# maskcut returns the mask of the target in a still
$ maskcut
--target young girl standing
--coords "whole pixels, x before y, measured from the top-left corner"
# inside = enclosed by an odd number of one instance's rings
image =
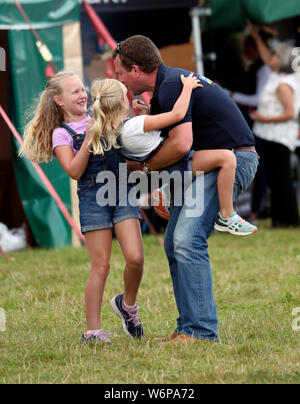
[[[106,170],[113,171],[117,177],[120,163],[125,161],[118,152],[116,148],[116,135],[111,135],[117,128],[114,122],[115,117],[122,113],[123,109],[119,102],[123,95],[122,91],[110,93],[110,97],[101,101],[96,99],[97,110],[101,116],[98,135],[101,154],[95,155],[89,151],[89,126],[96,129],[87,113],[87,96],[86,89],[77,75],[71,71],[62,71],[51,78],[41,96],[35,116],[25,129],[24,144],[19,153],[36,162],[49,162],[55,154],[66,173],[72,178],[78,181],[78,192],[81,227],[91,262],[91,273],[86,286],[85,299],[87,326],[87,331],[82,337],[82,341],[94,340],[110,344],[109,333],[103,330],[100,319],[103,295],[107,277],[109,273],[112,244],[112,234],[113,228],[120,244],[126,263],[124,274],[124,294],[119,295],[114,298],[117,303],[124,330],[128,336],[140,339],[143,335],[143,328],[138,313],[136,300],[143,272],[143,247],[139,220],[140,216],[138,207],[129,206],[119,206],[118,201],[115,206],[98,206],[96,196],[98,191],[104,184],[95,182],[99,172]],[[102,111],[104,104],[115,111],[115,116],[107,119]]]

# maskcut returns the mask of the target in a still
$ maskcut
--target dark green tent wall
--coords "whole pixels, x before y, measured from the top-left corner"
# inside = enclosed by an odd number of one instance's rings
[[[35,29],[48,28],[71,22],[78,21],[79,17],[79,9],[78,0],[19,0]],[[28,27],[17,7],[14,0],[0,0],[0,29],[28,29]]]
[[[26,114],[29,108],[34,104],[45,87],[47,79],[44,73],[46,65],[39,53],[35,44],[35,39],[15,5],[13,1],[0,1],[0,29],[8,29],[10,70],[11,74],[10,116],[21,135],[26,123]],[[18,144],[14,139],[14,166],[16,179],[23,207],[35,239],[39,246],[46,247],[61,247],[71,244],[71,229],[30,162],[26,159],[17,157]],[[49,48],[59,69],[63,68],[64,64],[63,57],[63,39],[62,28],[65,23],[79,21],[79,5],[77,0],[57,1],[39,0],[23,1],[21,3],[42,40]],[[42,168],[70,212],[71,212],[70,181],[68,177],[61,168],[57,160],[53,160],[50,164],[43,164]]]
[[[247,18],[256,23],[273,23],[285,19],[298,16],[300,15],[300,0],[212,0],[211,5],[213,13],[211,19],[211,28],[218,30],[226,29],[237,30],[242,28],[245,26]]]

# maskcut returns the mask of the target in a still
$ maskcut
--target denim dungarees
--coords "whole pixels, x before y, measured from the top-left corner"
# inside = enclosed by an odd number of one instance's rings
[[[109,151],[105,151],[103,155],[94,155],[91,153],[87,167],[84,173],[78,182],[78,188],[77,192],[79,200],[79,205],[81,229],[83,234],[90,231],[100,230],[113,228],[115,224],[130,219],[141,219],[140,211],[138,206],[137,200],[130,197],[130,204],[128,201],[128,194],[134,185],[128,183],[128,172],[125,160],[117,150],[113,148]],[[79,151],[85,138],[85,133],[79,134],[64,123],[60,126],[66,129],[73,139],[74,148]]]

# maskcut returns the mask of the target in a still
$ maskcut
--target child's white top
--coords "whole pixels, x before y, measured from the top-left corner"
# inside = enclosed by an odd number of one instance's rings
[[[294,74],[280,74],[272,72],[269,80],[261,95],[258,110],[260,113],[268,117],[277,117],[284,113],[284,108],[276,94],[278,87],[282,84],[288,84],[293,89],[295,116],[293,120],[275,123],[269,123],[255,122],[253,129],[254,134],[263,139],[279,143],[284,145],[292,151],[295,150],[299,133],[298,115],[300,110],[300,90]]]
[[[140,115],[129,119],[125,122],[123,127],[121,131],[121,140],[122,146],[125,150],[126,154],[129,157],[141,159],[146,159],[163,141],[160,131],[152,131],[145,133],[144,130],[144,123],[146,116],[144,115]]]

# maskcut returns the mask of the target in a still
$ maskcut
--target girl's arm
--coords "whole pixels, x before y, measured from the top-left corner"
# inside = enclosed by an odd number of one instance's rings
[[[156,115],[147,115],[144,122],[144,133],[154,130],[159,130],[167,127],[173,124],[181,121],[185,116],[188,110],[193,89],[200,87],[204,87],[200,83],[198,77],[194,77],[192,73],[187,78],[181,75],[181,79],[183,84],[183,89],[172,110],[172,111]]]
[[[89,159],[90,155],[88,142],[89,136],[88,131],[87,127],[86,135],[83,143],[79,151],[75,157],[74,152],[70,146],[57,146],[55,149],[55,153],[58,160],[60,164],[63,169],[71,178],[75,180],[79,180],[82,176],[87,166]]]
[[[278,88],[276,93],[277,97],[280,101],[284,108],[284,112],[280,116],[274,117],[267,117],[263,115],[258,112],[251,113],[251,118],[256,121],[264,123],[276,123],[283,122],[296,119],[295,118],[294,97],[294,93],[292,88],[287,84],[281,84]]]

